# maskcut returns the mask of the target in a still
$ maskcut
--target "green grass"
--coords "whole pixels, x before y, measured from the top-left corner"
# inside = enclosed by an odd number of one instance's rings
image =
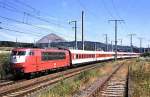
[[[3,51],[9,51],[13,49],[13,47],[0,47],[0,50]]]
[[[130,66],[130,76],[131,82],[129,83],[132,83],[130,87],[130,97],[150,97],[150,62],[145,61],[141,60],[143,61],[137,60],[139,61]]]
[[[101,76],[100,72],[97,68],[96,70],[92,70],[83,72],[81,73],[77,76],[71,79],[67,80],[62,80],[57,86],[52,89],[51,89],[44,93],[39,96],[40,97],[72,97],[73,94],[79,92],[81,87],[89,82],[91,78],[92,78],[96,77]]]
[[[2,79],[6,77],[6,76],[10,71],[9,58],[10,54],[8,53],[1,53],[0,56],[0,79]]]
[[[111,72],[112,68],[113,67],[117,65],[118,64],[123,63],[123,61],[116,62],[112,61],[108,62],[103,62],[101,65],[100,63],[101,67],[102,68],[99,68],[83,72],[78,75],[68,79],[63,80],[54,87],[46,90],[46,91],[40,93],[39,97],[72,97],[74,94],[79,93],[91,84],[96,80],[102,76],[103,76]],[[63,79],[63,76],[62,77]]]

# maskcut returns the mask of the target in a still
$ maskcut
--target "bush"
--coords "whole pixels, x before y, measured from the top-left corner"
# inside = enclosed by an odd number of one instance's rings
[[[0,56],[0,79],[4,79],[9,72],[10,74],[10,67],[9,62],[10,56],[9,58],[10,54],[8,53],[1,53]]]
[[[149,53],[144,53],[140,56],[143,57],[150,57],[150,53],[148,52]]]

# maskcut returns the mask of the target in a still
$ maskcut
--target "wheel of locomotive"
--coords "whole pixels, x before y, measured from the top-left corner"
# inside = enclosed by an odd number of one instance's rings
[[[14,80],[18,80],[24,78],[24,73],[20,72],[15,72],[17,71],[13,72],[13,76]]]
[[[27,73],[23,75],[25,76],[24,77],[27,79],[31,79],[35,77],[35,73]]]

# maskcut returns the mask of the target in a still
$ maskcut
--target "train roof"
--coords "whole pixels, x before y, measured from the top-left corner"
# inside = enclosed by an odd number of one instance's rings
[[[11,49],[17,51],[17,50],[21,51],[28,50],[35,50],[48,51],[64,51],[68,50],[72,53],[81,54],[115,54],[115,52],[110,52],[100,51],[96,51],[82,50],[69,49],[65,49],[53,48],[13,48],[15,49]],[[125,52],[116,52],[119,54],[139,54],[141,53],[137,53]]]
[[[17,51],[18,49],[18,51],[31,50],[39,50],[44,51],[42,50],[47,51],[66,51],[64,49],[60,49],[52,48],[13,48],[15,49],[11,49]]]

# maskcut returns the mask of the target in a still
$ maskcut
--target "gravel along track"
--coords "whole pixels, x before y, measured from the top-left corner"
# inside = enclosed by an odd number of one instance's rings
[[[76,95],[73,97],[124,97],[128,94],[126,94],[127,84],[128,70],[128,66],[124,64],[122,65],[121,65],[115,68],[113,72],[109,75],[108,76],[104,76],[101,78],[97,80],[90,86],[79,94],[80,95]]]
[[[10,85],[2,88],[0,88],[0,97],[22,97],[30,94],[42,88],[44,88],[51,85],[56,83],[62,80],[63,79],[65,79],[71,77],[80,73],[84,71],[97,68],[101,66],[100,64],[94,64],[92,65],[88,65],[86,66],[73,69],[69,69],[69,70],[56,73],[48,75],[33,79],[20,82],[19,82],[15,84]]]
[[[114,74],[110,80],[105,84],[103,88],[98,95],[98,97],[125,97],[126,95],[126,90],[127,86],[126,81],[127,83],[128,68],[127,66],[123,66],[121,69],[116,72],[116,74]]]

